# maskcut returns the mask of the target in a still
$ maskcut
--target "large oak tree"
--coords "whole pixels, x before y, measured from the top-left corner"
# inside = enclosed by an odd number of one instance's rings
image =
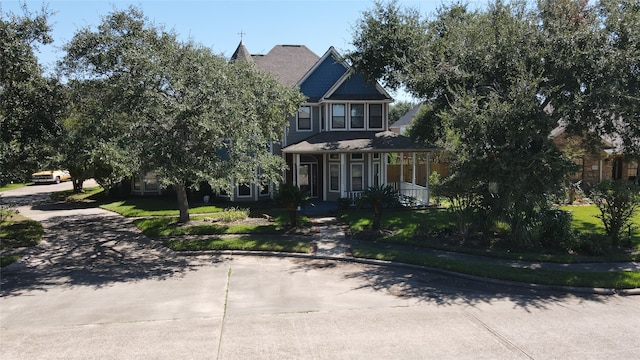
[[[423,17],[418,11],[400,7],[396,2],[376,3],[375,8],[364,13],[356,28],[353,41],[355,49],[349,56],[356,69],[393,87],[405,86],[413,95],[426,100],[427,106],[411,130],[412,137],[425,142],[436,142],[455,155],[453,168],[458,174],[451,180],[464,179],[465,191],[476,193],[476,206],[494,219],[506,221],[511,227],[514,239],[524,245],[531,245],[536,219],[546,206],[547,194],[559,189],[564,176],[571,170],[569,159],[562,155],[548,137],[561,119],[571,134],[615,135],[623,139],[627,153],[640,153],[640,122],[638,118],[640,69],[638,32],[640,17],[640,3],[632,0],[603,0],[590,7],[586,1],[563,0],[559,1],[540,0],[536,8],[523,1],[502,1],[496,0],[483,9],[471,9],[465,5],[455,4],[441,7],[433,17]]]
[[[122,144],[135,170],[140,172],[155,171],[163,184],[176,187],[181,222],[189,221],[188,203],[186,187],[190,184],[206,181],[215,188],[229,191],[232,179],[236,184],[251,183],[264,185],[279,180],[286,165],[281,157],[272,155],[269,145],[273,141],[278,140],[287,115],[293,114],[303,99],[299,92],[282,86],[275,79],[247,63],[229,63],[221,56],[216,55],[209,49],[190,42],[179,41],[176,34],[149,23],[138,9],[131,8],[126,11],[116,11],[105,17],[96,30],[88,28],[77,32],[66,48],[67,54],[61,65],[66,75],[77,81],[100,81],[105,120],[115,127],[120,140],[109,142]]]
[[[60,121],[66,110],[66,101],[64,89],[57,79],[44,76],[34,52],[39,44],[48,44],[53,41],[49,35],[48,14],[46,8],[35,14],[30,13],[25,6],[23,15],[0,12],[0,184],[14,180],[25,180],[30,173],[38,168],[56,164],[49,164],[58,144],[56,140],[62,130]]]

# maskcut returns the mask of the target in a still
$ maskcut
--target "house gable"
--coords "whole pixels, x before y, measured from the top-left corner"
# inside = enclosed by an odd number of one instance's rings
[[[351,72],[351,71],[340,81],[323,97],[328,100],[391,100],[390,96],[382,89],[378,88],[378,86],[367,83],[364,77],[360,74]]]
[[[309,98],[308,102],[319,102],[325,94],[347,73],[348,69],[346,64],[337,60],[339,57],[332,46],[316,64],[299,82],[301,92]]]

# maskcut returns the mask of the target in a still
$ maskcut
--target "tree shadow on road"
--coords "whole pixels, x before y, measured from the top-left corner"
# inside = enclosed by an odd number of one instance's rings
[[[162,280],[181,276],[199,266],[189,258],[177,256],[159,243],[144,236],[128,219],[116,216],[75,215],[77,216],[55,217],[44,222],[46,230],[43,242],[31,249],[16,263],[2,269],[0,296],[15,296],[34,290],[46,290],[51,286],[85,286],[102,287],[119,282],[132,282],[148,279]]]
[[[529,309],[545,309],[555,303],[570,299],[581,301],[607,302],[608,296],[575,292],[538,286],[521,285],[514,283],[487,281],[482,280],[437,270],[391,265],[371,265],[345,266],[346,264],[338,262],[336,266],[329,266],[334,261],[322,260],[299,260],[297,271],[307,271],[311,269],[319,271],[326,269],[344,266],[344,279],[357,280],[362,284],[352,290],[368,289],[391,296],[407,299],[415,299],[420,302],[442,306],[464,305],[473,306],[500,301],[507,301],[512,302],[514,307]]]

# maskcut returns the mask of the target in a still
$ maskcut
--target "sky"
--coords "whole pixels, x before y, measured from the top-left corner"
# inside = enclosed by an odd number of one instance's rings
[[[114,0],[109,1],[95,0],[65,0],[31,1],[0,0],[0,10],[4,13],[11,12],[22,15],[21,4],[25,3],[30,12],[38,12],[44,5],[54,14],[49,18],[52,29],[53,45],[40,46],[38,55],[40,63],[47,72],[51,72],[57,60],[63,58],[62,46],[71,40],[75,32],[87,26],[94,29],[103,17],[115,10],[121,10],[133,6],[141,9],[150,22],[176,32],[181,40],[190,40],[212,49],[214,53],[230,57],[242,39],[249,52],[253,54],[265,54],[276,45],[285,44],[305,45],[320,57],[332,46],[342,54],[352,49],[353,30],[363,12],[374,8],[374,0],[262,0],[197,0],[178,1],[174,0],[140,0],[136,1]],[[425,15],[433,14],[444,0],[399,0],[398,4],[416,8]],[[406,94],[396,94],[401,97],[405,100]]]

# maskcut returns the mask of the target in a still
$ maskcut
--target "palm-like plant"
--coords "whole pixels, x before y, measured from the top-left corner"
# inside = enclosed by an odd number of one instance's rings
[[[358,201],[358,207],[369,205],[373,208],[374,216],[372,229],[376,231],[380,230],[381,224],[382,211],[383,207],[398,204],[398,192],[389,185],[381,185],[379,186],[373,186],[364,191]]]
[[[288,209],[291,227],[297,227],[297,209],[302,206],[312,205],[309,192],[305,190],[301,190],[298,186],[291,184],[282,184],[279,192],[276,198],[276,202]]]

